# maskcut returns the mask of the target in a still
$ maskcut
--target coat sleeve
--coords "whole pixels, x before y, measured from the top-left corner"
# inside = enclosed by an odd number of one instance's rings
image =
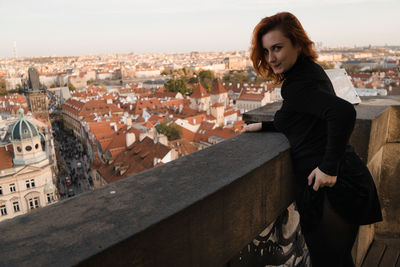
[[[286,108],[291,111],[296,112],[310,114],[326,121],[327,125],[327,142],[325,152],[321,164],[318,166],[320,170],[329,175],[333,176],[337,176],[339,163],[345,151],[345,149],[355,124],[356,112],[352,104],[343,99],[323,90],[319,89],[314,81],[290,81],[285,84],[285,89],[282,95],[286,103]]]
[[[277,132],[279,131],[275,128],[274,123],[273,121],[262,121],[262,127],[261,131],[276,132]]]

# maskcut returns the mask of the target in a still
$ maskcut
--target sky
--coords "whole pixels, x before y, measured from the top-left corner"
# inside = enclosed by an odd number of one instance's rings
[[[250,46],[252,29],[263,17],[270,16],[282,11],[291,12],[299,19],[313,42],[322,42],[323,46],[335,46],[400,45],[400,21],[397,17],[400,10],[400,0],[218,0],[145,0],[141,1],[133,0],[78,0],[0,0],[0,57],[12,57],[14,44],[16,42],[18,56],[62,56],[113,53],[183,53],[193,51],[224,51],[247,50]]]

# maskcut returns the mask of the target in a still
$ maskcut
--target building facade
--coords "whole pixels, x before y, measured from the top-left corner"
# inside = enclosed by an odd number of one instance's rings
[[[32,122],[25,117],[22,109],[19,110],[20,117],[14,124],[10,125],[10,139],[4,140],[0,143],[0,155],[1,159],[0,168],[0,222],[31,211],[35,209],[49,205],[59,200],[58,195],[54,181],[54,172],[51,161],[46,148],[47,139],[45,137]]]

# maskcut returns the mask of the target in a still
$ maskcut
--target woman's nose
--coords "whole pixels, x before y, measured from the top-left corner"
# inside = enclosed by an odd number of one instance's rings
[[[268,56],[268,61],[269,63],[274,62],[276,58],[275,57],[273,54],[274,53],[269,53]]]

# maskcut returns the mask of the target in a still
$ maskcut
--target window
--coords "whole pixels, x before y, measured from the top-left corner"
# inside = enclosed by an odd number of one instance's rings
[[[31,146],[26,146],[25,148],[27,152],[28,150],[28,152],[32,150],[32,147]]]
[[[39,198],[37,197],[33,197],[35,198],[30,198],[29,201],[29,208],[32,209],[39,208]]]
[[[15,184],[11,184],[9,185],[10,187],[10,191],[11,193],[16,192],[16,189]]]
[[[54,193],[48,193],[47,196],[47,202],[50,203],[54,202],[55,201],[54,197]]]
[[[28,180],[26,180],[26,187],[27,189],[30,188],[30,181]]]
[[[7,206],[4,205],[0,206],[0,211],[2,216],[7,215],[7,212],[6,207]]]
[[[13,202],[14,211],[16,212],[20,211],[19,202]]]
[[[35,187],[35,183],[34,179],[31,179],[30,182],[31,182],[31,186],[32,188]]]
[[[0,195],[4,194],[3,193],[1,185],[0,188]]]

